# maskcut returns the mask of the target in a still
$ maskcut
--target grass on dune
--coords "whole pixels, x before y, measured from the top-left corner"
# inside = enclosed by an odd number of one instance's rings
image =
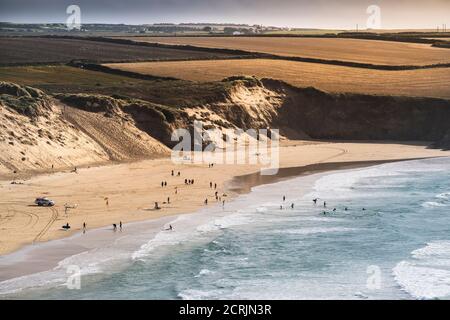
[[[182,107],[203,104],[216,100],[218,96],[222,95],[228,84],[225,82],[199,83],[181,80],[142,80],[127,77],[66,66],[38,66],[16,67],[0,67],[0,80],[35,87],[41,89],[48,93],[89,93],[102,94],[106,95],[140,99],[172,107]]]

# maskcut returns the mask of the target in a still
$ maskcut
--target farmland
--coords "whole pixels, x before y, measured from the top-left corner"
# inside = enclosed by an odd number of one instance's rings
[[[228,77],[238,75],[248,75],[263,78],[272,78],[282,80],[292,85],[302,87],[313,87],[330,92],[348,92],[364,94],[420,96],[450,98],[450,68],[425,69],[398,71],[387,71],[345,67],[321,64],[286,61],[282,60],[254,59],[239,60],[192,61],[180,62],[161,62],[139,63],[107,64],[111,67],[139,73],[161,76],[168,76],[188,80],[202,82],[216,81]]]
[[[289,57],[299,57],[319,59],[334,60],[381,65],[416,65],[420,66],[444,63],[450,63],[450,50],[432,47],[428,44],[423,44],[383,41],[335,38],[309,38],[287,37],[130,37],[129,40],[179,45],[190,45],[202,47],[233,49],[272,54]]]
[[[214,53],[191,50],[183,50],[122,44],[87,40],[56,38],[42,38],[34,37],[24,38],[18,37],[16,38],[0,38],[0,65],[28,64],[45,63],[67,63],[74,59],[80,59],[98,62],[125,61],[173,60],[207,59],[216,58],[226,58],[231,55],[220,53]]]

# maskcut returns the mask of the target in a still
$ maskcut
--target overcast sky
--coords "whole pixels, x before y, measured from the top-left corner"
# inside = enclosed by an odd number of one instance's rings
[[[375,4],[381,8],[381,28],[433,28],[444,23],[450,26],[450,0],[268,0],[109,0],[79,0],[0,0],[0,21],[29,23],[60,22],[66,21],[66,9],[69,4],[76,4],[80,6],[82,23],[115,23],[138,24],[165,22],[178,23],[182,22],[233,23],[258,24],[289,27],[332,28],[350,29],[357,24],[364,26],[368,16],[366,10],[369,5]]]

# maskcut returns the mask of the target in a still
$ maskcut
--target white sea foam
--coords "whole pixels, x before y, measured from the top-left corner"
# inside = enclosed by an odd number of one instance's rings
[[[177,296],[183,300],[196,300],[207,299],[214,296],[221,296],[222,291],[218,290],[206,291],[189,289],[187,290],[181,291]]]
[[[202,276],[214,274],[214,271],[212,271],[208,269],[203,269],[194,277],[200,277]]]
[[[428,201],[423,203],[422,202],[422,207],[427,208],[443,207],[447,206],[446,204],[438,202],[432,201]]]
[[[436,194],[436,198],[442,199],[445,200],[450,200],[450,192],[444,192],[446,193],[441,193],[437,195]]]
[[[304,235],[316,234],[321,233],[329,233],[350,232],[359,230],[354,228],[338,227],[308,227],[310,228],[288,229],[283,229],[271,231],[271,233],[293,234]]]
[[[146,257],[150,256],[155,249],[164,246],[170,246],[182,244],[184,242],[188,239],[190,235],[186,232],[175,230],[172,231],[166,230],[159,233],[152,239],[143,245],[131,255],[132,260],[141,260]]]
[[[390,178],[378,181],[376,185],[369,184],[362,184],[361,188],[387,189],[395,187],[404,187],[406,182],[410,181],[412,174],[416,173],[420,174],[424,172],[440,172],[444,169],[419,161],[409,161],[397,163],[390,163],[367,168],[348,170],[341,172],[326,175],[316,181],[312,192],[305,196],[311,198],[324,198],[324,200],[332,198],[337,199],[346,198],[351,191],[354,198],[358,197],[358,194],[354,192],[357,184],[365,179],[377,178],[379,180],[382,178]],[[363,197],[370,197],[370,194],[364,192]]]
[[[436,241],[428,244],[424,247],[413,251],[411,254],[412,258],[406,261],[402,261],[395,266],[393,270],[393,274],[398,284],[407,292],[414,297],[420,299],[446,298],[450,297],[450,241]]]

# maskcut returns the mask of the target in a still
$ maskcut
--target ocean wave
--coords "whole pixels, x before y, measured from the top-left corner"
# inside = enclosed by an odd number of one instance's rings
[[[411,161],[404,161],[400,163],[391,163],[379,165],[367,168],[359,169],[346,170],[342,172],[334,173],[326,175],[316,181],[313,189],[315,190],[306,196],[315,198],[323,196],[328,199],[332,198],[339,199],[348,197],[350,191],[353,197],[358,197],[358,193],[354,189],[359,183],[362,189],[368,188],[371,189],[388,189],[406,187],[405,182],[409,182],[413,178],[414,174],[422,174],[425,172],[440,172],[445,171],[440,164],[431,164],[430,161],[424,162],[420,160],[415,160]],[[364,197],[369,197],[372,195],[364,192]]]
[[[399,262],[393,269],[393,274],[395,279],[402,289],[414,297],[419,299],[450,298],[450,241],[436,241],[428,244],[424,247],[411,252],[412,259]]]
[[[177,245],[181,244],[186,241],[189,234],[182,232],[174,231],[176,230],[170,231],[167,230],[159,232],[153,239],[142,245],[139,249],[132,253],[131,259],[135,261],[138,260],[142,260],[147,257],[150,256],[155,249],[162,246],[170,246]]]
[[[441,193],[437,195],[436,194],[436,198],[442,199],[445,200],[450,200],[450,192],[444,192],[446,193]]]
[[[302,235],[306,235],[322,233],[329,233],[346,232],[350,232],[360,230],[355,228],[339,227],[308,227],[310,228],[290,229],[282,229],[271,231],[271,233],[294,234]]]
[[[208,269],[202,269],[195,277],[197,278],[202,276],[214,274],[215,272]]]
[[[56,287],[62,287],[66,285],[71,275],[77,274],[81,277],[89,275],[104,273],[119,266],[119,261],[126,261],[129,256],[129,253],[111,248],[99,248],[92,250],[83,252],[68,257],[58,262],[57,266],[50,270],[14,278],[0,282],[0,295],[4,295],[17,293],[27,289],[47,288]]]
[[[438,202],[432,201],[429,201],[422,203],[422,207],[426,208],[430,208],[443,207],[447,206],[446,204]]]
[[[222,291],[218,290],[204,291],[200,290],[188,289],[180,292],[177,296],[183,300],[198,300],[207,299],[213,297],[222,296]]]

